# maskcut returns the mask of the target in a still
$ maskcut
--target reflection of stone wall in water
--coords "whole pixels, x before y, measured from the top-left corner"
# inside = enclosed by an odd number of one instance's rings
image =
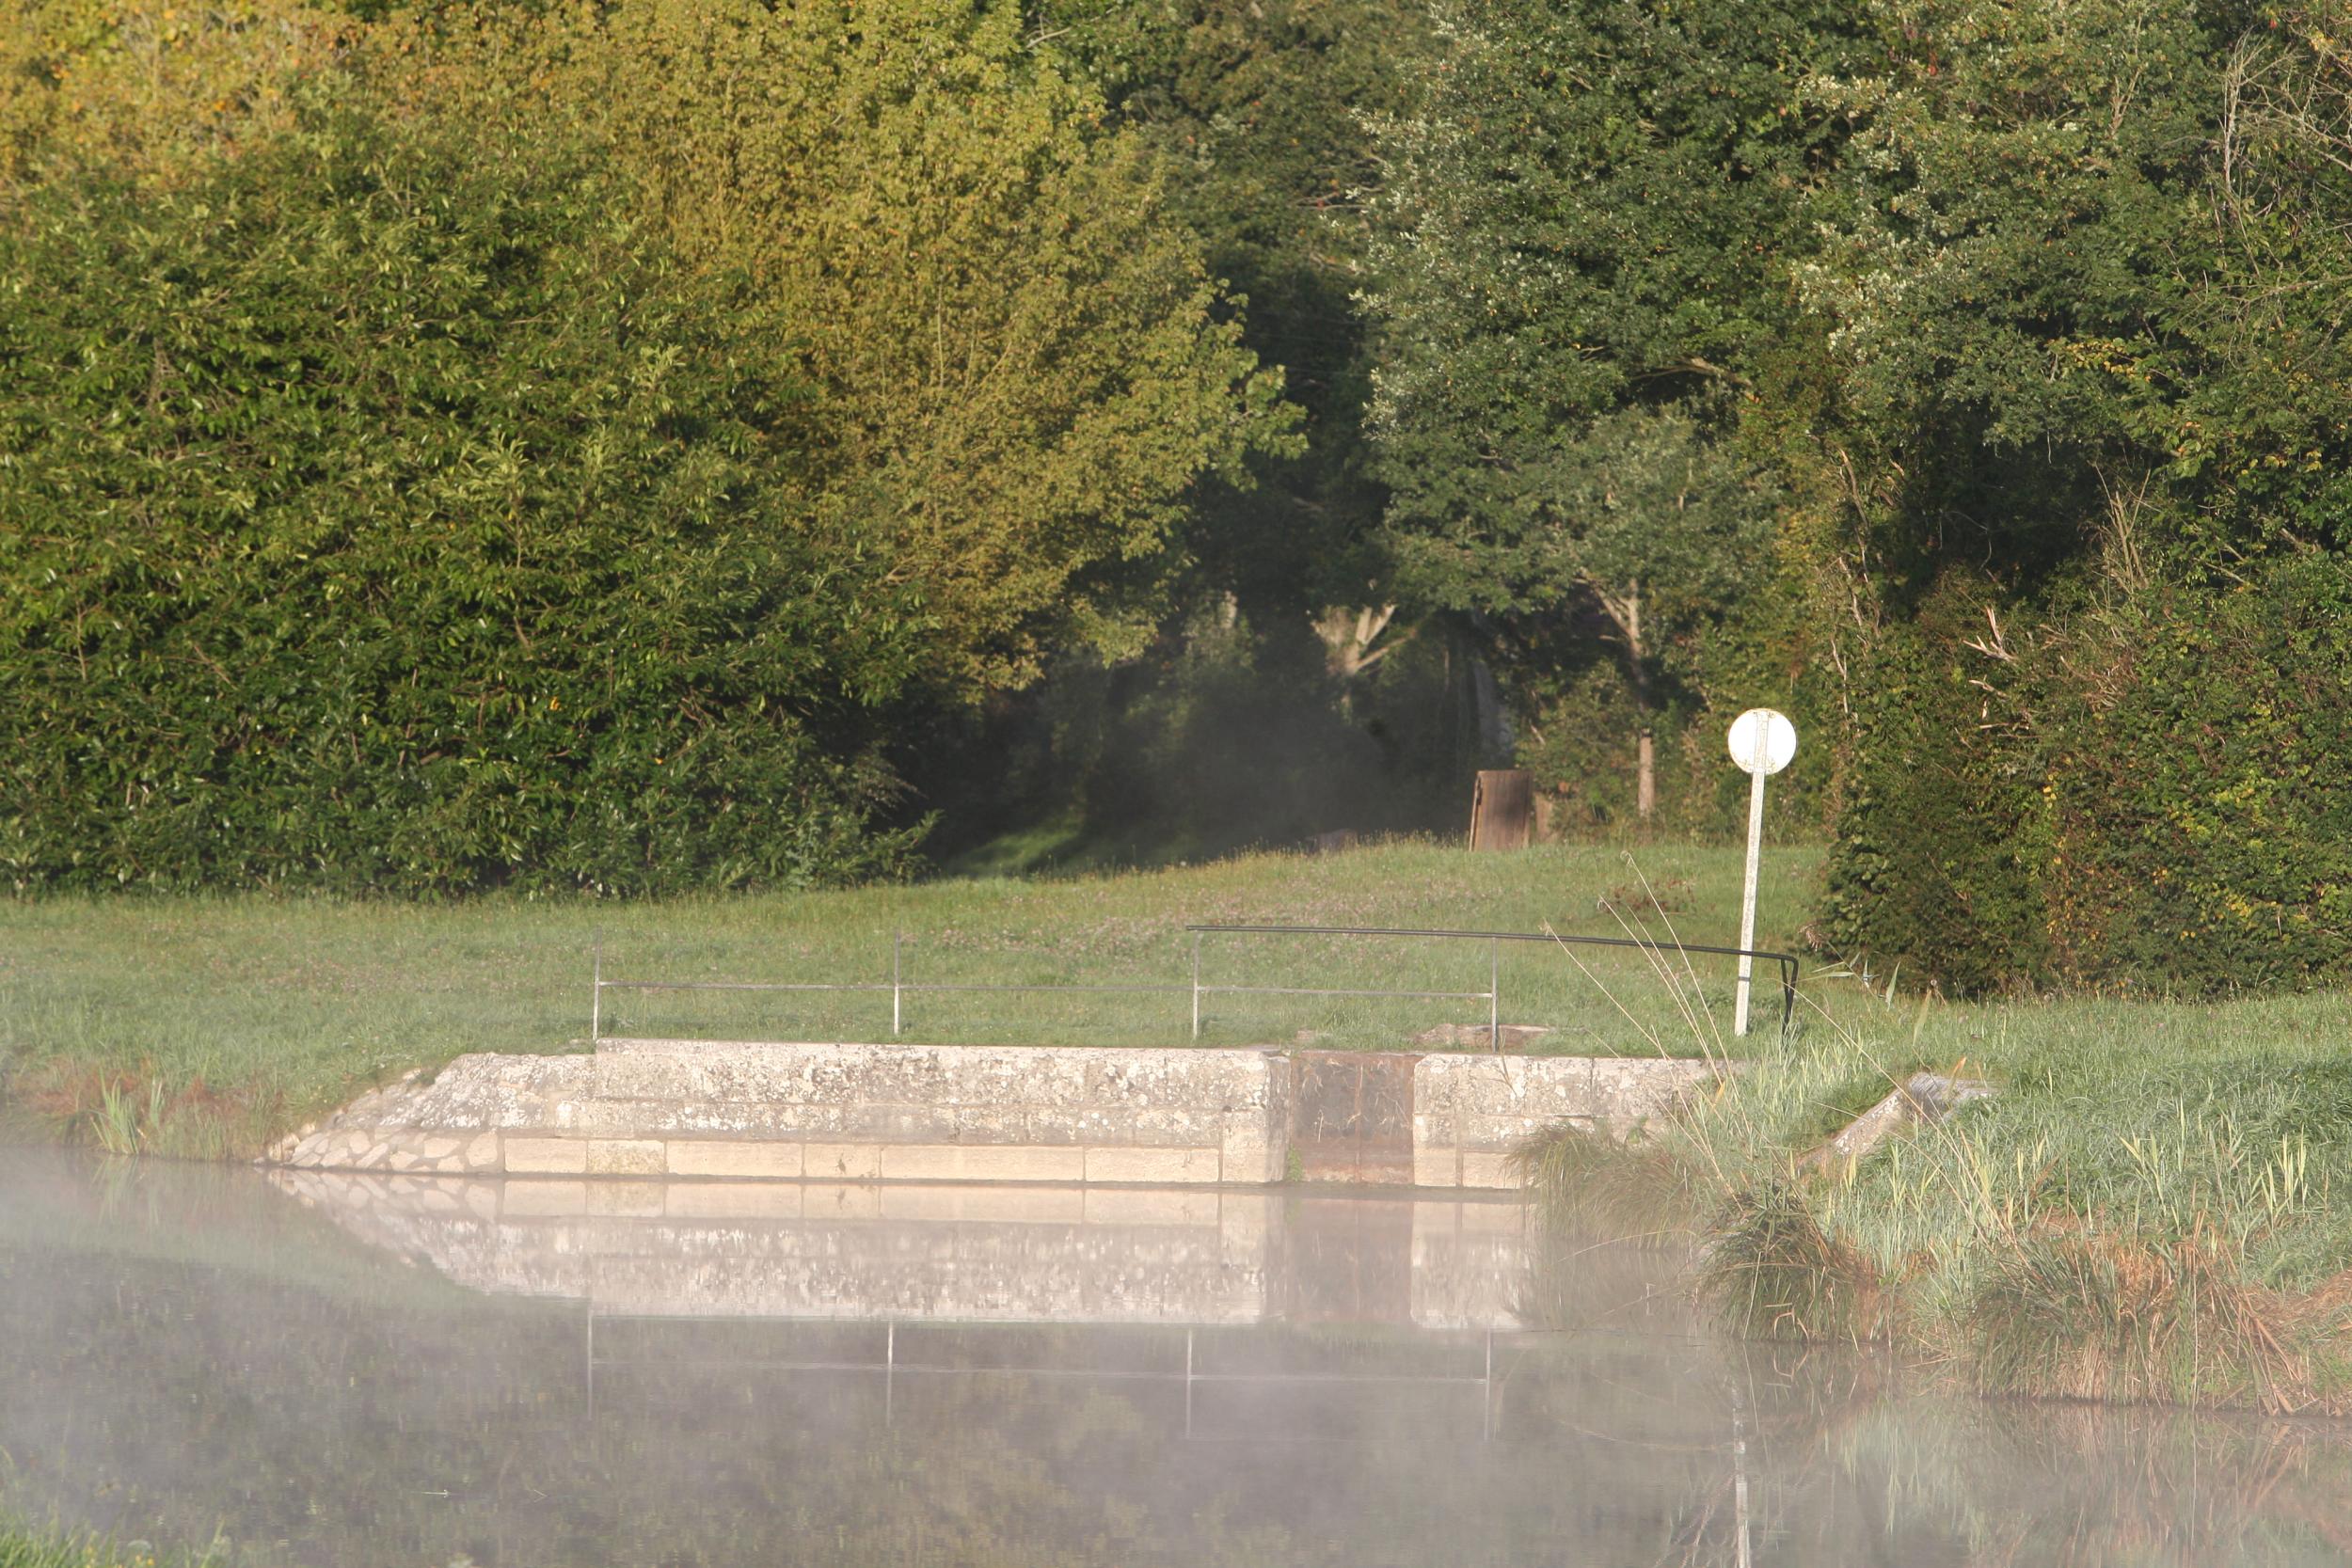
[[[1432,1328],[1517,1330],[1526,1291],[1527,1212],[1520,1204],[1485,1200],[1393,1200],[1179,1190],[654,1181],[476,1180],[277,1171],[274,1180],[373,1246],[427,1263],[457,1283],[493,1293],[565,1297],[622,1314],[1086,1323],[1251,1323],[1275,1321],[1406,1323]]]
[[[610,1318],[567,1301],[455,1291],[405,1261],[483,1270],[504,1252],[500,1228],[536,1223],[518,1192],[559,1200],[564,1225],[644,1223],[589,1208],[644,1201],[634,1183],[495,1183],[291,1178],[325,1202],[379,1203],[380,1228],[330,1224],[243,1171],[160,1162],[89,1164],[0,1149],[0,1429],[8,1504],[24,1516],[173,1544],[229,1539],[239,1562],[403,1568],[466,1558],[499,1568],[594,1568],[661,1562],[877,1568],[1117,1563],[1134,1568],[1518,1568],[1524,1563],[1734,1563],[1733,1411],[1744,1408],[1757,1563],[2226,1563],[2296,1568],[2348,1560],[2352,1452],[2336,1423],[1918,1396],[1915,1379],[1880,1356],[1710,1339],[1674,1312],[1676,1259],[1621,1249],[1615,1299],[1579,1301],[1588,1334],[1483,1337],[1332,1325],[971,1324]],[[1285,1193],[1266,1209],[1276,1281],[1285,1248],[1318,1283],[1301,1306],[1395,1299],[1383,1250],[1446,1253],[1445,1203],[1418,1204]],[[1024,1224],[985,1191],[850,1188],[870,1227],[889,1202],[946,1204],[928,1223]],[[1465,1204],[1457,1259],[1476,1269],[1484,1220],[1509,1211]],[[677,1235],[719,1247],[754,1215]],[[1580,1243],[1556,1259],[1585,1279],[1597,1256]],[[895,1331],[898,1372],[875,1365]]]

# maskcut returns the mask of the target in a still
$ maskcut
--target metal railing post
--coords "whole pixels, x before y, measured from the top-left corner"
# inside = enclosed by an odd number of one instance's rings
[[[901,959],[902,931],[894,930],[892,963],[892,1035],[895,1039],[900,1036],[902,1022],[901,997]]]
[[[1500,1054],[1499,993],[1499,941],[1490,941],[1490,987],[1488,996],[1490,1006],[1490,1052]]]
[[[592,964],[592,1008],[590,1042],[593,1050],[600,1040],[600,1009],[602,984],[601,975],[601,941],[599,933],[594,940]]]
[[[1195,930],[1191,935],[1191,1039],[1198,1041],[1200,1031],[1200,933]]]

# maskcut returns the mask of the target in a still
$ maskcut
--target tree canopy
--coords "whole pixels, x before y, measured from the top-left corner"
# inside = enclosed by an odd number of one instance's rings
[[[1445,823],[1472,763],[1523,762],[1569,825],[1707,835],[1737,816],[1720,724],[1758,701],[1792,711],[1809,738],[1773,809],[1832,845],[1819,941],[1949,987],[2307,984],[2352,973],[2334,862],[2278,847],[2337,836],[2352,517],[2352,14],[2341,0],[1194,0],[1137,7],[1093,0],[28,0],[0,18],[0,563],[11,594],[0,615],[0,847],[17,886],[271,881],[434,891],[803,882],[901,870],[933,809],[972,837],[1085,818],[1122,853],[1206,853],[1260,837]]]

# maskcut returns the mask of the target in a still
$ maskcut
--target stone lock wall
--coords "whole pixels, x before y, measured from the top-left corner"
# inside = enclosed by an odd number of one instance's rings
[[[1382,1094],[1351,1089],[1341,1111],[1321,1054],[1263,1050],[1170,1050],[605,1040],[592,1056],[471,1055],[372,1093],[273,1148],[266,1162],[298,1167],[410,1174],[693,1179],[763,1178],[845,1181],[1020,1181],[1179,1185],[1278,1183],[1292,1173],[1294,1143],[1308,1150],[1307,1179],[1481,1188],[1517,1186],[1506,1155],[1526,1135],[1565,1118],[1623,1133],[1715,1078],[1709,1064],[1674,1060],[1497,1057],[1442,1053],[1388,1059]],[[1350,1148],[1350,1157],[1324,1162],[1316,1148]],[[1311,1115],[1296,1109],[1304,1083]]]
[[[306,1168],[571,1176],[1263,1184],[1282,1180],[1287,1165],[1291,1071],[1284,1056],[1267,1051],[845,1045],[608,1039],[593,1056],[465,1055],[435,1075],[374,1091],[273,1149],[272,1162]]]
[[[1687,1095],[1711,1091],[1721,1074],[1717,1063],[1689,1059],[1473,1056],[1465,1054],[1428,1054],[1414,1064],[1413,1181],[1416,1186],[1496,1188],[1520,1185],[1507,1167],[1508,1154],[1531,1135],[1561,1122],[1574,1123],[1622,1140],[1644,1121],[1670,1115]]]

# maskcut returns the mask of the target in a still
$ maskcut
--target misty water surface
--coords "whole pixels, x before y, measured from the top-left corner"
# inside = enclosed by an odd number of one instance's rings
[[[1699,1332],[1677,1303],[1673,1257],[1621,1244],[1531,1241],[1511,1209],[1363,1196],[950,1191],[599,1184],[276,1182],[257,1173],[0,1152],[0,1501],[21,1517],[183,1543],[227,1539],[240,1562],[500,1568],[528,1564],[1754,1564],[2334,1563],[2352,1561],[2352,1434],[2329,1424],[1981,1402],[1917,1392],[1883,1359],[1724,1344]]]

